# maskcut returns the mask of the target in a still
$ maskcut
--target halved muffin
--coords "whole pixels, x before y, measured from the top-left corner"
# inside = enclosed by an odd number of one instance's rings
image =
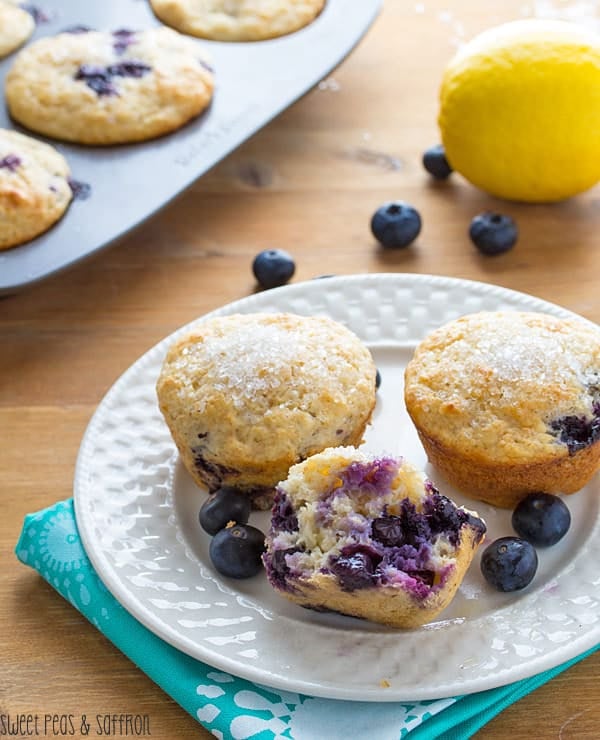
[[[475,514],[457,506],[439,492],[423,473],[402,458],[371,455],[349,446],[324,451],[291,468],[287,479],[278,485],[272,515],[271,527],[266,539],[267,549],[263,557],[269,582],[282,595],[300,605],[319,610],[329,610],[401,628],[418,626],[433,620],[452,600],[486,531],[485,523]]]

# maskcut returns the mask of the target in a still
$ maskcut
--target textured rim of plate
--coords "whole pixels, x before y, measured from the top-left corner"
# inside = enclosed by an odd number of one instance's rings
[[[589,573],[590,583],[597,590],[594,599],[583,591],[580,610],[568,639],[549,644],[547,650],[519,664],[502,667],[497,672],[483,677],[469,674],[469,667],[461,665],[454,680],[435,683],[435,675],[429,675],[425,684],[397,687],[374,686],[347,687],[302,679],[269,670],[253,663],[243,663],[201,646],[160,620],[148,606],[131,594],[94,535],[94,506],[90,504],[89,474],[98,440],[98,432],[111,402],[128,388],[129,381],[142,369],[155,368],[157,374],[167,347],[192,326],[212,316],[247,312],[291,310],[287,304],[303,297],[314,298],[318,303],[330,288],[357,288],[370,291],[371,300],[376,300],[378,287],[430,291],[459,290],[474,298],[488,298],[490,305],[472,310],[496,310],[493,304],[504,303],[514,310],[539,311],[562,317],[574,317],[596,326],[580,316],[557,305],[530,295],[491,284],[456,278],[408,273],[374,273],[331,277],[324,280],[312,280],[248,296],[219,308],[187,324],[163,339],[132,364],[114,384],[100,403],[83,436],[74,474],[74,498],[77,523],[86,553],[104,584],[122,606],[151,631],[176,648],[214,667],[267,686],[328,698],[368,701],[404,701],[425,700],[472,693],[508,684],[552,668],[596,646],[600,640],[600,581]],[[600,522],[595,521],[593,530],[575,558],[581,568],[600,559]],[[539,595],[538,591],[519,599],[519,613],[523,616]],[[504,607],[496,615],[476,618],[476,622],[502,621],[502,613],[515,612],[515,607]],[[364,632],[366,644],[376,639],[385,642],[390,633]],[[310,624],[313,637],[322,630],[325,637],[331,638],[331,628]],[[555,576],[566,578],[576,567],[572,563]],[[402,345],[392,340],[379,346]],[[511,630],[509,619],[508,630],[503,636],[510,640]],[[470,634],[470,639],[477,639],[478,629]],[[569,604],[578,602],[576,597],[569,599]],[[482,643],[483,651],[488,641],[487,637]],[[356,635],[361,630],[349,630]],[[471,311],[462,310],[457,316]],[[396,637],[407,633],[395,632]],[[314,314],[328,313],[322,310]]]

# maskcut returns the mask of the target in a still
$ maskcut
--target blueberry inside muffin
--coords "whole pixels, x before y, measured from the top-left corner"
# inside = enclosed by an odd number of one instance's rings
[[[276,590],[301,605],[319,609],[328,609],[400,627],[420,625],[433,619],[451,600],[486,529],[483,520],[473,513],[459,507],[439,492],[423,474],[402,458],[369,455],[351,447],[326,450],[293,467],[288,476],[277,488],[264,561],[269,581]]]
[[[121,144],[151,139],[174,131],[200,115],[210,104],[214,87],[213,70],[204,53],[195,41],[164,27],[136,31],[124,28],[109,32],[92,30],[85,26],[74,26],[55,36],[46,36],[25,47],[15,58],[6,78],[5,95],[11,117],[30,130],[61,140],[93,145]]]

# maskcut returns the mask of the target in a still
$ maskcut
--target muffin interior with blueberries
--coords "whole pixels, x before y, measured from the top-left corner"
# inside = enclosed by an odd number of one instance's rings
[[[486,531],[485,523],[475,513],[459,507],[440,493],[427,477],[403,458],[374,455],[349,447],[327,449],[292,467],[287,478],[278,485],[263,560],[269,582],[281,595],[302,606],[323,611],[332,611],[400,628],[416,627],[434,619],[452,600]]]
[[[471,314],[460,318],[430,333],[417,348],[405,371],[405,399],[407,408],[430,460],[449,482],[469,496],[501,507],[512,508],[529,492],[574,493],[588,482],[600,466],[600,331],[580,320],[565,319],[534,312],[500,311]]]
[[[360,443],[375,406],[376,369],[369,350],[354,333],[340,323],[324,317],[314,317],[283,313],[254,313],[207,318],[173,344],[165,358],[157,385],[159,405],[186,467],[196,482],[210,491],[226,486],[235,488],[251,498],[254,508],[265,509],[271,507],[275,485],[286,476],[292,465],[328,447]]]

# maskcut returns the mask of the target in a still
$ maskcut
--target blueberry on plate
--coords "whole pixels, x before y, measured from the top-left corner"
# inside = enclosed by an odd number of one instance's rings
[[[382,380],[381,374],[379,370],[380,369],[376,369],[375,385],[376,391],[380,388]]]
[[[279,249],[264,250],[257,254],[253,261],[252,268],[255,277],[261,288],[268,289],[281,286],[288,282],[294,274],[295,270],[295,263],[291,255],[283,250]]]
[[[494,541],[484,550],[481,560],[481,571],[487,582],[499,591],[510,592],[523,589],[531,582],[537,570],[538,562],[537,554],[533,546],[525,540],[515,537],[503,537]]]
[[[423,153],[422,162],[426,171],[438,180],[444,180],[448,178],[453,171],[445,155],[445,150],[442,144],[430,147]]]
[[[512,515],[512,525],[517,534],[534,545],[545,547],[552,546],[562,539],[570,527],[571,517],[569,510],[563,500],[554,495],[537,491],[528,495],[517,505]]]
[[[518,236],[518,230],[515,222],[511,217],[503,214],[488,212],[484,212],[474,217],[470,226],[469,235],[473,243],[481,253],[491,256],[500,254],[510,250],[516,243]]]
[[[208,534],[214,535],[226,526],[230,521],[240,524],[247,523],[250,515],[251,507],[250,498],[234,487],[223,486],[210,495],[203,504],[199,513],[199,520],[202,527]]]
[[[421,231],[422,223],[419,212],[411,205],[402,201],[394,201],[383,204],[373,215],[370,226],[373,235],[384,248],[404,248],[413,242]]]
[[[228,577],[241,579],[251,577],[257,574],[263,568],[261,556],[265,549],[265,536],[259,529],[247,524],[236,524],[220,530],[210,542],[209,553],[212,562],[217,571],[223,575]]]

